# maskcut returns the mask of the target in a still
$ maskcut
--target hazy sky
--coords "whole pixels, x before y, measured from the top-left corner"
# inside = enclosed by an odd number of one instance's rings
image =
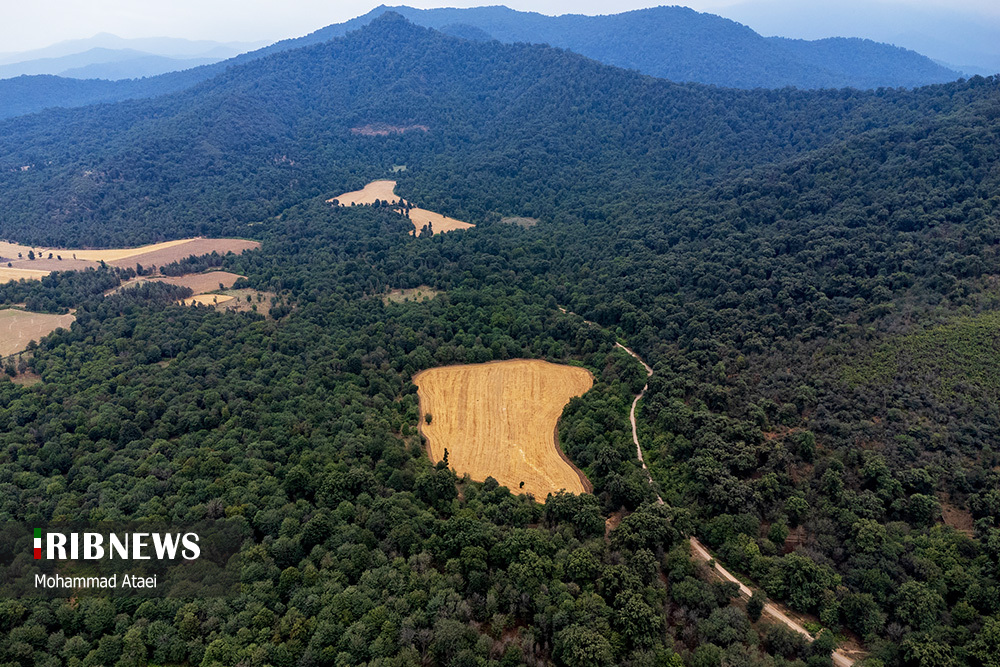
[[[325,0],[0,0],[0,53],[34,49],[68,39],[90,37],[100,32],[109,32],[124,37],[168,36],[223,41],[270,41],[305,34],[328,24],[340,22],[366,12],[379,4],[378,0],[335,1]],[[755,3],[760,0],[702,0],[647,2],[628,0],[488,0],[477,2],[388,1],[384,4],[405,4],[418,7],[451,6],[463,7],[490,4],[505,4],[516,9],[555,14],[574,12],[592,14],[613,13],[660,4],[680,4],[726,16],[726,6]],[[882,0],[906,7],[939,7],[1000,15],[997,0]]]

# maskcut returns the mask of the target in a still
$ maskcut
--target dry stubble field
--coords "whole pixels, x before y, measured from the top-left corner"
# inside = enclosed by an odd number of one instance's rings
[[[393,180],[378,180],[370,183],[361,190],[349,192],[327,200],[328,203],[335,203],[340,206],[363,205],[370,205],[379,200],[394,204],[406,202],[394,192],[397,182]],[[409,209],[409,218],[414,227],[414,233],[419,233],[423,227],[429,224],[435,234],[474,227],[475,225],[465,222],[428,210],[414,207]]]
[[[2,309],[0,313],[0,357],[24,351],[31,340],[38,341],[42,338],[58,328],[69,328],[75,318],[73,314],[59,315],[35,313],[14,309]]]
[[[570,398],[583,394],[593,386],[593,378],[589,371],[579,367],[560,365],[538,360],[511,360],[482,364],[449,366],[425,370],[413,377],[418,389],[422,414],[431,414],[431,422],[422,424],[422,433],[428,438],[430,456],[433,461],[440,461],[448,449],[449,464],[459,475],[466,473],[480,482],[490,475],[514,493],[527,492],[543,503],[547,495],[563,489],[575,493],[590,491],[589,481],[560,453],[555,437],[557,422]]]
[[[78,270],[99,266],[101,261],[116,267],[134,267],[137,263],[146,266],[161,266],[193,256],[205,255],[214,252],[225,254],[231,251],[237,254],[260,247],[259,242],[240,239],[221,239],[191,238],[126,249],[68,249],[33,247],[0,241],[0,282],[7,282],[24,278],[38,280],[56,270]],[[38,259],[33,260],[27,259],[28,253],[33,251]]]

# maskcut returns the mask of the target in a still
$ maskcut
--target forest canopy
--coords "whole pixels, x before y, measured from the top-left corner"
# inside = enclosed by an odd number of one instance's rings
[[[177,306],[178,289],[152,283],[105,295],[126,276],[117,271],[58,272],[39,282],[0,286],[0,301],[52,312],[76,308],[75,325],[44,338],[23,361],[38,383],[0,382],[0,511],[7,520],[112,519],[232,522],[244,536],[243,594],[230,600],[0,601],[0,662],[5,664],[508,665],[828,666],[834,644],[861,644],[870,667],[996,667],[1000,648],[1000,461],[996,400],[999,81],[981,78],[913,90],[738,91],[660,81],[545,47],[452,39],[389,15],[344,38],[241,64],[188,91],[151,100],[39,114],[0,124],[0,237],[53,246],[128,245],[201,234],[257,239],[261,250],[162,267],[167,274],[221,267],[275,298],[256,314]],[[427,367],[515,358],[581,364],[595,375],[595,387],[565,409],[557,431],[563,451],[594,483],[594,493],[533,499],[488,479],[474,483],[426,457],[413,375]],[[405,217],[388,206],[333,207],[325,200],[388,175],[393,166],[405,200],[477,224],[473,229],[415,238]],[[761,616],[762,598],[745,602],[691,559],[687,538],[694,533],[755,589],[815,622],[813,642]],[[625,342],[654,368],[636,420],[653,485],[636,457],[628,411],[647,374],[616,342]],[[429,131],[371,137],[349,132],[367,124],[426,125]],[[431,286],[435,298],[393,303],[389,290]],[[535,218],[530,228],[500,222],[510,216]]]

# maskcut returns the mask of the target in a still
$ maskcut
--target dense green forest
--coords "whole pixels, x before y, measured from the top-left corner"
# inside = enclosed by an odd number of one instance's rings
[[[1000,454],[997,450],[997,265],[1000,148],[997,80],[980,78],[910,91],[735,91],[659,81],[542,47],[458,41],[387,16],[345,39],[273,55],[235,68],[192,90],[159,99],[5,121],[0,128],[0,190],[11,205],[0,213],[0,237],[59,246],[133,244],[201,233],[259,238],[262,250],[185,266],[220,265],[278,297],[267,316],[176,306],[177,289],[151,284],[103,297],[127,275],[105,269],[0,287],[0,300],[54,312],[77,307],[74,327],[45,338],[26,362],[43,382],[28,386],[0,380],[0,513],[21,521],[68,518],[230,521],[243,530],[243,595],[223,600],[0,601],[0,664],[511,665],[828,666],[835,641],[862,640],[870,667],[997,667],[1000,654]],[[595,494],[534,500],[429,462],[416,429],[420,418],[412,375],[430,366],[518,357],[583,363],[598,379],[594,389],[568,406],[558,429],[563,449],[594,483]],[[397,192],[416,204],[476,223],[476,228],[422,239],[409,236],[410,223],[386,207],[332,208],[324,200],[387,174],[402,163]],[[826,627],[812,644],[771,622],[692,562],[685,538],[694,533],[754,586]],[[642,368],[613,344],[624,339],[655,368],[637,420],[656,489],[651,489],[634,455],[627,409],[646,379]],[[427,124],[429,132],[360,138],[350,128],[371,122]],[[384,303],[385,291],[424,284],[442,293],[425,302]],[[539,218],[532,228],[499,223],[507,214]]]

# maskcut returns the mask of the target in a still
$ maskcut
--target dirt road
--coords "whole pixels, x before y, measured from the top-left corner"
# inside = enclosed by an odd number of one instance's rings
[[[693,557],[704,562],[713,562],[715,572],[723,579],[738,584],[741,595],[748,599],[753,595],[753,591],[715,561],[707,549],[697,538],[692,536],[690,542]],[[813,637],[801,624],[793,619],[785,606],[768,601],[762,612],[776,619],[812,642]],[[637,432],[636,417],[637,404],[648,389],[648,382],[635,397],[631,407],[630,416],[633,438],[639,460],[647,476],[648,482],[653,486],[653,481],[644,460]],[[836,667],[851,667],[856,662],[841,649],[836,649],[831,657]],[[620,343],[615,344],[643,364],[649,378],[653,373],[652,368],[633,351]],[[658,504],[665,504],[660,495],[656,493]]]
[[[640,393],[635,396],[630,411],[630,419],[634,444],[635,444],[638,458],[647,476],[647,479],[651,487],[654,483],[644,460],[638,437],[636,419],[636,410],[638,402],[644,395],[648,389],[648,381],[642,389]],[[620,343],[616,343],[616,346],[622,349],[642,364],[647,372],[647,378],[653,374],[653,369],[633,351]],[[658,504],[662,505],[664,502],[661,496],[654,489],[657,499]]]

